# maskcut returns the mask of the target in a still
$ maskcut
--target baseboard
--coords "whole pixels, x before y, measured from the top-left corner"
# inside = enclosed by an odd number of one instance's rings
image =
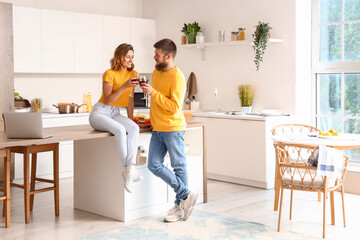
[[[265,182],[263,182],[252,180],[235,177],[227,176],[219,174],[211,173],[208,172],[207,174],[207,178],[209,179],[218,180],[226,182],[239,184],[249,186],[261,188],[265,189],[269,189],[273,188],[273,184],[270,185]]]

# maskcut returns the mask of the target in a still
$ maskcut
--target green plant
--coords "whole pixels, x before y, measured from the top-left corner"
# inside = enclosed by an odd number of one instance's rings
[[[254,87],[251,85],[239,85],[238,92],[239,97],[241,104],[242,107],[248,107],[252,106],[254,95]]]
[[[17,91],[16,93],[14,89],[14,100],[23,100],[23,96],[22,98],[18,92]]]
[[[201,26],[200,28],[199,24],[195,21],[192,23],[185,24],[184,22],[184,25],[181,31],[182,32],[186,35],[189,33],[195,33],[195,34],[200,31],[201,31]]]
[[[254,44],[253,47],[255,51],[255,59],[254,61],[258,72],[260,66],[260,62],[263,62],[263,56],[267,46],[267,42],[269,37],[270,37],[270,29],[272,29],[269,25],[269,23],[267,23],[259,21],[255,31],[252,35]]]

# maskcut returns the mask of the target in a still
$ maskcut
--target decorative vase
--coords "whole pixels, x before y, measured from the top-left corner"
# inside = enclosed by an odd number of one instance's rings
[[[241,112],[246,113],[251,113],[252,109],[252,106],[243,107],[242,105],[241,110]]]
[[[187,34],[188,44],[195,44],[196,42],[196,35],[198,34],[194,33],[189,33]]]

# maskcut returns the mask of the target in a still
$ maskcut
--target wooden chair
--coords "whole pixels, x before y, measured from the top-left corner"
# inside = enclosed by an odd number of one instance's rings
[[[317,175],[317,167],[308,162],[312,160],[315,161],[316,157],[316,151],[319,146],[294,144],[274,143],[277,159],[278,171],[280,175],[280,180],[281,192],[278,225],[278,231],[280,231],[280,226],[282,209],[283,193],[284,189],[291,189],[290,210],[290,221],[292,217],[293,190],[316,192],[324,194],[323,201],[323,238],[325,238],[325,226],[326,200],[326,194],[330,192],[331,214],[331,221],[332,225],[335,225],[334,199],[334,191],[340,191],[342,198],[343,217],[344,227],[346,227],[344,200],[344,187],[343,185],[349,157],[343,154],[344,160],[341,177],[336,179],[331,180],[326,176]]]
[[[311,134],[309,133],[319,134],[320,130],[319,129],[312,126],[302,124],[298,124],[295,123],[291,124],[283,124],[275,126],[272,129],[272,135],[285,134]],[[276,160],[275,179],[275,184],[274,188],[275,192],[274,207],[274,211],[278,210],[279,201],[280,187],[280,182],[278,181],[279,175],[278,170],[277,162]],[[321,194],[319,191],[318,196],[318,200],[320,203],[321,199]]]
[[[3,205],[3,215],[6,219],[6,220],[5,224],[6,228],[10,227],[10,151],[7,149],[0,149],[0,157],[4,158],[4,188],[0,188],[0,191],[4,193],[4,195],[0,196],[0,200],[4,200]]]
[[[38,193],[49,191],[54,191],[55,216],[59,216],[59,151],[59,143],[52,143],[48,144],[25,146],[21,146],[6,148],[10,150],[10,153],[16,153],[23,154],[23,161],[24,183],[23,185],[14,183],[10,183],[10,185],[16,187],[24,189],[24,195],[25,217],[25,223],[30,223],[30,213],[33,209],[34,201],[34,195]],[[40,178],[36,177],[37,153],[43,152],[47,152],[52,150],[53,154],[53,179],[48,179]],[[35,190],[35,185],[36,181],[50,183],[54,186]],[[31,162],[31,180],[29,183],[30,167],[30,154],[32,155]],[[4,121],[4,130],[6,131],[4,114],[2,114]]]

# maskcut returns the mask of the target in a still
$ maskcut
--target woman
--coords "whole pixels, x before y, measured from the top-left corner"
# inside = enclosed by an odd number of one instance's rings
[[[103,75],[103,90],[101,98],[94,106],[89,118],[90,125],[96,130],[112,132],[116,139],[116,148],[119,155],[125,168],[122,174],[125,182],[124,186],[127,191],[131,193],[134,189],[133,182],[140,181],[143,177],[135,172],[135,168],[139,135],[139,127],[133,120],[134,101],[133,100],[134,88],[139,82],[130,80],[137,76],[137,72],[133,70],[134,66],[133,62],[134,56],[134,51],[132,45],[124,43],[118,46],[114,52],[114,56],[111,60],[111,69],[107,70]],[[127,107],[127,117],[120,115],[120,107]]]

